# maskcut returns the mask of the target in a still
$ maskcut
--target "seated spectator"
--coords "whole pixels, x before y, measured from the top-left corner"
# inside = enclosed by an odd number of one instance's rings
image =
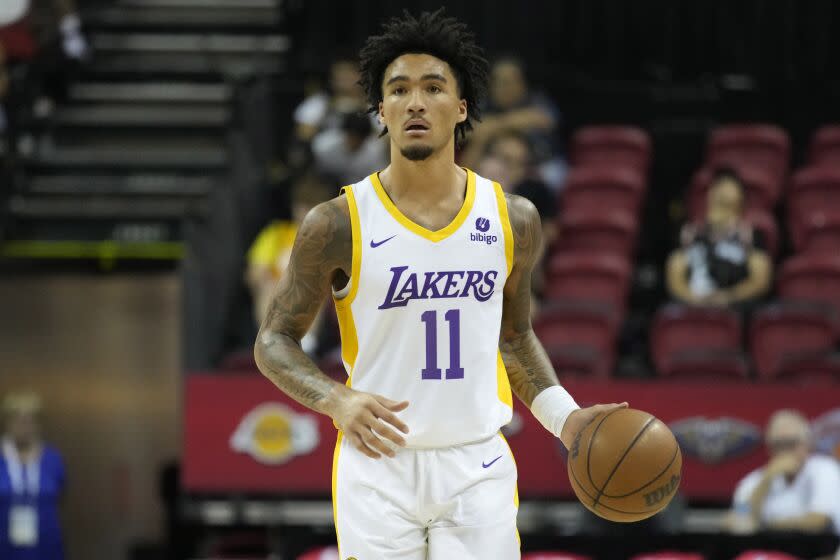
[[[756,231],[742,220],[744,201],[744,188],[736,173],[729,169],[720,169],[715,175],[708,193],[708,201],[705,221],[700,224],[686,224],[681,235],[682,246],[671,254],[667,262],[667,287],[673,298],[685,303],[699,305],[728,306],[746,308],[768,292],[771,283],[772,269],[771,261],[762,247],[762,241]]]
[[[354,57],[340,56],[333,60],[329,68],[328,86],[325,90],[314,93],[306,97],[297,107],[294,112],[295,132],[296,137],[305,142],[311,141],[315,134],[322,130],[332,128],[336,129],[340,127],[342,114],[357,112],[364,112],[367,108],[364,93],[358,82],[360,78],[358,62]]]
[[[317,172],[336,184],[346,185],[355,183],[374,172],[382,169],[388,165],[388,143],[376,134],[372,134],[373,130],[369,117],[365,114],[355,112],[342,115],[341,129],[326,129],[316,135],[312,141],[312,152]]]
[[[772,530],[813,532],[833,531],[840,534],[840,466],[833,457],[813,454],[813,443],[809,422],[799,413],[792,410],[780,410],[773,414],[767,425],[765,440],[771,460],[764,466],[748,474],[736,487],[733,499],[733,511],[726,522],[731,531],[746,532],[759,528]]]
[[[40,400],[38,396],[30,393],[8,394],[3,403],[5,426],[0,457],[0,557],[4,560],[60,560],[63,556],[63,547],[58,512],[58,504],[65,487],[65,473],[61,458],[57,450],[42,441],[39,426]]]
[[[554,103],[543,94],[530,91],[521,61],[510,56],[496,60],[492,67],[490,78],[489,104],[484,110],[482,120],[476,127],[461,158],[461,162],[468,167],[475,167],[489,143],[503,131],[515,131],[525,136],[531,147],[535,169],[540,178],[553,189],[559,188],[565,176],[566,165],[557,140],[557,136],[561,115]]]
[[[0,144],[2,146],[7,126],[5,103],[9,87],[9,77],[5,62],[5,52],[1,43],[0,46]],[[3,149],[0,149],[0,153],[2,153]]]
[[[295,183],[292,194],[292,221],[278,220],[273,221],[260,231],[247,254],[247,266],[245,280],[252,296],[254,317],[258,325],[261,324],[267,312],[276,284],[288,265],[289,259],[298,227],[308,212],[314,207],[335,195],[332,189],[323,181],[312,173]],[[321,322],[321,313],[313,323],[309,333],[301,342],[303,349],[309,353],[316,353],[318,342],[317,335]]]

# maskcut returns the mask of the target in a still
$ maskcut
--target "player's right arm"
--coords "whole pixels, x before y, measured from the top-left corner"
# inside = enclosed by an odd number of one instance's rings
[[[322,302],[329,294],[332,286],[339,288],[347,283],[352,260],[352,236],[348,203],[342,196],[315,207],[306,217],[298,230],[288,267],[280,279],[257,337],[254,353],[259,370],[279,388],[302,405],[331,417],[338,428],[355,447],[370,457],[379,458],[381,453],[393,457],[393,452],[376,434],[402,447],[406,442],[391,426],[404,433],[409,430],[394,413],[404,410],[409,403],[398,403],[384,397],[354,390],[324,374],[301,348],[300,341],[312,324]]]

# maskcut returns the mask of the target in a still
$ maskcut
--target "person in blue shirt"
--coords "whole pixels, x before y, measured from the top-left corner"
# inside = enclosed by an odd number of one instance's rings
[[[63,547],[58,511],[58,503],[65,485],[65,470],[58,451],[41,440],[39,417],[41,402],[37,395],[29,393],[8,394],[3,403],[5,426],[0,453],[0,557],[4,560],[64,560]]]

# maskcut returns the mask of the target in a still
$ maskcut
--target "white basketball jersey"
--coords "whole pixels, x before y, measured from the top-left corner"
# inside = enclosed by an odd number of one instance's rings
[[[409,401],[409,407],[398,415],[408,425],[407,446],[417,448],[447,447],[489,438],[512,418],[511,390],[498,347],[502,312],[503,288],[512,265],[513,241],[502,187],[468,170],[465,203],[451,223],[439,231],[427,230],[405,217],[389,198],[376,174],[344,189],[350,209],[353,243],[352,269],[348,294],[335,302],[341,331],[343,360],[349,376],[348,384],[358,390],[379,394],[396,401]]]

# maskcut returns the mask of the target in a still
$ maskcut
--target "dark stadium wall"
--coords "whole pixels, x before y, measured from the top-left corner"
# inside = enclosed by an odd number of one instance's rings
[[[106,560],[125,557],[132,542],[156,540],[161,536],[163,513],[158,490],[158,470],[168,461],[178,457],[180,446],[180,284],[175,273],[125,276],[6,276],[0,282],[0,399],[8,390],[33,389],[44,397],[44,438],[59,449],[65,460],[68,484],[61,509],[69,559]]]

